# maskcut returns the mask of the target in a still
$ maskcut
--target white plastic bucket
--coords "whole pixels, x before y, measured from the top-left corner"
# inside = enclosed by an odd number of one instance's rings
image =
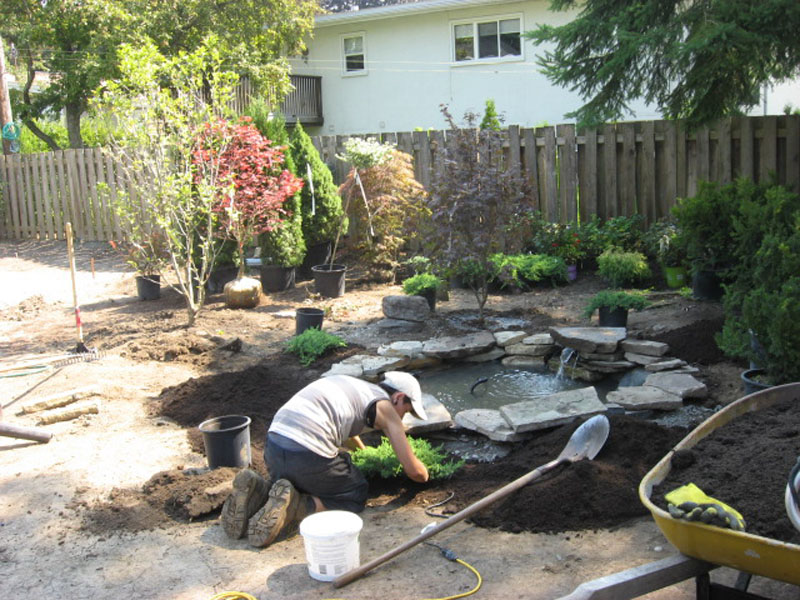
[[[362,519],[354,513],[346,511],[332,510],[316,513],[305,518],[300,524],[300,533],[303,538],[310,576],[316,580],[329,582],[360,565],[359,546],[358,537],[363,525]]]

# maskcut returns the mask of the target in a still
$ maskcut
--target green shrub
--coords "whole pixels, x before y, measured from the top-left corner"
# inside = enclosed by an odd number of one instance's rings
[[[420,295],[426,291],[438,289],[442,283],[441,279],[432,273],[427,273],[423,272],[412,276],[403,281],[402,287],[405,294],[410,295]]]
[[[567,281],[567,267],[565,261],[560,257],[544,254],[515,254],[511,255],[495,254],[490,258],[495,268],[494,280],[500,283],[502,287],[514,287],[525,289],[537,283],[546,282],[556,285]]]
[[[628,292],[620,290],[603,290],[594,295],[586,306],[584,311],[583,316],[589,318],[593,315],[595,311],[601,308],[607,308],[610,310],[622,309],[629,310],[642,310],[652,305],[643,292]]]
[[[380,446],[355,450],[352,454],[352,463],[368,478],[380,477],[386,479],[399,476],[403,473],[403,469],[387,437],[382,437]],[[464,460],[446,462],[447,456],[439,447],[433,447],[427,440],[409,437],[409,443],[417,458],[427,467],[430,479],[445,479],[451,476],[463,466]]]
[[[597,259],[598,267],[598,273],[609,282],[612,287],[621,287],[638,284],[650,278],[652,274],[645,255],[640,252],[627,252],[616,247],[611,247],[604,251]]]
[[[620,248],[628,252],[641,252],[643,249],[643,224],[644,220],[641,215],[637,214],[630,216],[622,216],[614,217],[605,221],[602,226],[602,233],[604,245],[603,250],[613,247]]]
[[[301,365],[308,366],[320,357],[324,355],[330,350],[347,346],[346,342],[338,336],[329,333],[315,327],[304,330],[300,335],[294,337],[287,342],[285,351],[296,355],[299,357]]]

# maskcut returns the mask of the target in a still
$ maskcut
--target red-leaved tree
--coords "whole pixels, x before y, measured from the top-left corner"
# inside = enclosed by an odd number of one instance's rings
[[[244,274],[244,248],[259,234],[280,226],[289,214],[283,204],[303,187],[303,181],[284,168],[284,147],[275,146],[249,123],[250,117],[244,117],[237,123],[220,119],[206,124],[195,152],[195,163],[198,169],[218,169],[217,181],[221,182],[213,210],[218,216],[221,235],[236,242],[240,259],[239,278]]]

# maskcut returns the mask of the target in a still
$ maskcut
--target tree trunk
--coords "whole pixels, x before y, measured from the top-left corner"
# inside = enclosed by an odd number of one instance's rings
[[[75,149],[84,148],[84,143],[81,135],[80,126],[81,116],[83,112],[83,107],[82,103],[69,103],[65,106],[66,114],[66,123],[70,147]]]
[[[33,58],[29,51],[26,56],[27,68],[27,79],[26,84],[23,90],[23,104],[29,107],[32,105],[30,94],[30,90],[34,80],[36,71],[33,65]],[[52,137],[43,132],[36,124],[32,118],[24,118],[23,122],[34,134],[48,145],[53,152],[61,149]]]

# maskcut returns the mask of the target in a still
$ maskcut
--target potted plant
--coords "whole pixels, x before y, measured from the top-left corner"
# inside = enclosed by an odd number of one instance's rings
[[[168,260],[168,252],[163,234],[153,232],[148,235],[140,235],[127,242],[119,242],[111,241],[110,246],[124,255],[126,263],[134,269],[137,274],[135,278],[138,298],[142,300],[152,300],[160,298],[160,274],[167,264]]]
[[[561,258],[567,264],[567,277],[568,281],[573,281],[577,279],[577,266],[578,262],[585,254],[579,233],[569,224],[560,224],[555,223],[547,225],[547,230],[552,239],[550,246],[547,250],[547,254]]]
[[[686,267],[686,251],[678,241],[679,237],[679,228],[675,223],[667,219],[662,219],[654,223],[645,234],[645,241],[649,253],[662,267],[667,286],[674,289],[684,287],[688,281],[688,271]]]
[[[672,213],[679,228],[679,233],[674,241],[685,251],[691,270],[693,294],[696,298],[710,300],[720,300],[723,294],[722,284],[726,280],[734,248],[733,232],[734,228],[734,220],[738,207],[739,200],[735,183],[724,186],[715,183],[701,182],[697,194],[688,198],[680,198],[672,209]]]
[[[595,311],[599,312],[599,326],[622,327],[627,326],[628,310],[643,310],[651,304],[643,292],[629,292],[621,290],[603,290],[594,295],[586,306],[583,315],[587,318],[591,318]]]
[[[306,255],[298,270],[303,277],[312,277],[312,266],[329,263],[333,241],[340,228],[347,229],[347,216],[343,209],[340,197],[330,169],[321,158],[311,139],[299,123],[294,126],[290,136],[290,152],[298,175],[305,182],[301,191],[301,217],[303,238],[306,246]]]
[[[609,247],[597,258],[598,272],[611,286],[617,288],[639,284],[651,278],[652,274],[645,255],[640,252],[629,252],[617,247]]]
[[[426,299],[431,311],[435,311],[437,292],[443,281],[437,276],[428,272],[423,272],[414,275],[404,280],[402,285],[404,293],[408,295],[416,295],[424,297]]]

